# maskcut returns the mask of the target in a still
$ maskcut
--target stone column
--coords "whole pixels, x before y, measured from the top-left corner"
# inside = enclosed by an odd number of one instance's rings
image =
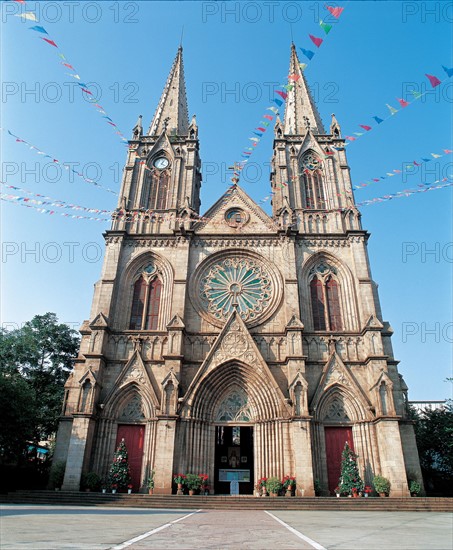
[[[381,470],[381,474],[389,480],[391,484],[390,497],[408,497],[410,496],[407,484],[406,472],[399,426],[399,422],[395,419],[384,418],[376,421],[376,432],[379,451]]]
[[[296,478],[297,488],[297,496],[302,496],[300,490],[304,489],[304,496],[314,496],[314,483],[313,474],[312,451],[311,433],[310,428],[311,420],[307,418],[302,418],[292,421],[292,435],[295,470],[294,474]]]
[[[172,490],[172,484],[173,464],[175,441],[176,423],[176,418],[164,417],[160,417],[157,422],[155,449],[155,458],[154,462],[155,480],[154,494],[171,494]]]
[[[74,414],[70,439],[68,449],[65,474],[63,483],[62,490],[73,491],[79,491],[81,474],[89,465],[95,422],[90,415],[78,414]]]

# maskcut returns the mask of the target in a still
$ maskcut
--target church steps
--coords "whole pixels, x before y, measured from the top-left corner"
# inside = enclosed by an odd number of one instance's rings
[[[173,495],[115,494],[86,493],[80,492],[31,491],[18,491],[3,496],[2,502],[8,504],[85,506],[154,508],[165,509],[238,509],[269,510],[368,511],[410,511],[453,512],[453,498],[380,498],[356,499],[324,497],[277,497],[257,498],[249,496],[181,496]]]

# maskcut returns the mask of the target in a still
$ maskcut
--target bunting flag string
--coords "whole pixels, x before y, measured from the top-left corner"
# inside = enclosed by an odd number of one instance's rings
[[[374,204],[383,202],[397,198],[401,198],[408,197],[414,194],[418,193],[427,192],[448,187],[453,186],[453,182],[449,182],[447,178],[443,178],[434,182],[430,184],[419,184],[417,188],[408,189],[391,194],[389,194],[364,201],[360,203],[356,203],[356,207],[368,206]],[[442,183],[447,181],[448,183]]]
[[[442,68],[447,76],[442,81],[434,75],[425,74],[431,84],[432,88],[439,86],[443,82],[447,80],[453,75],[453,68],[448,68],[442,64]],[[399,104],[402,109],[406,108],[414,103],[428,93],[428,90],[422,93],[416,91],[412,91],[413,98],[412,101],[408,101],[402,98],[396,98]],[[388,109],[390,114],[385,118],[383,118],[376,116],[370,117],[379,125],[393,116],[397,114],[400,110],[387,103],[385,104]],[[358,132],[352,132],[353,135],[345,136],[345,138],[350,142],[358,141],[356,140],[366,134]],[[367,133],[373,129],[373,127],[368,125],[360,124],[358,126],[366,130]],[[351,143],[347,143],[344,145],[348,145]]]
[[[42,214],[47,214],[52,215],[56,214],[67,218],[88,220],[102,222],[107,222],[111,220],[108,218],[101,218],[86,216],[71,214],[64,212],[60,212],[53,210],[46,209],[39,206],[34,205],[27,202],[17,202],[17,198],[13,195],[4,194],[0,193],[0,200],[19,206],[28,208],[32,208]]]
[[[354,186],[354,189],[360,190],[374,183],[379,183],[382,181],[395,176],[399,174],[407,175],[411,175],[413,168],[422,166],[422,165],[432,161],[434,159],[440,158],[446,155],[453,153],[453,150],[447,149],[443,149],[443,155],[436,153],[430,153],[432,158],[424,157],[418,162],[414,160],[412,163],[407,163],[402,166],[404,170],[394,169],[385,173],[385,176],[381,176],[377,178],[373,178],[369,181],[362,182]]]
[[[242,151],[241,156],[243,160],[234,162],[232,169],[234,174],[230,179],[233,184],[238,183],[240,179],[241,172],[252,155],[273,119],[279,116],[279,108],[282,107],[288,96],[287,92],[292,90],[296,81],[301,77],[297,74],[288,75],[286,83],[279,86],[286,91],[279,90],[275,90],[275,94],[279,96],[271,101],[275,104],[264,109],[273,113],[273,115],[263,114],[257,126],[252,133],[254,135],[247,139],[252,142]],[[344,8],[326,6],[326,9],[338,20]],[[309,38],[318,49],[325,40],[309,33]],[[319,19],[319,25],[327,36],[333,25],[327,24],[323,19]],[[311,60],[315,54],[310,50],[300,48],[306,57]],[[301,62],[300,67],[302,71],[306,69],[307,64]]]
[[[116,134],[124,145],[127,145],[128,140],[125,137],[111,117],[107,116],[107,113],[104,107],[97,103],[97,102],[89,88],[84,82],[77,82],[78,86],[81,88],[81,92],[86,94],[88,97],[88,103],[98,111],[107,124],[111,125],[114,129]],[[55,41],[44,36],[39,36],[40,39],[56,49],[59,59],[59,63],[64,67],[74,72],[65,74],[79,81],[81,80],[79,73],[68,60]],[[16,15],[16,16],[29,21],[39,22],[35,12],[31,11],[24,11]],[[28,28],[30,30],[39,34],[49,36],[49,34],[43,26],[39,25],[35,25]],[[19,2],[25,6],[26,2]]]
[[[113,210],[106,210],[91,208],[69,203],[47,196],[35,193],[26,189],[8,184],[0,180],[0,184],[6,188],[15,190],[16,191],[20,191],[29,195],[34,196],[39,198],[39,200],[18,196],[20,195],[7,195],[12,199],[19,201],[28,202],[38,205],[49,205],[55,207],[76,210],[82,210],[89,213],[104,214],[111,214]]]
[[[14,138],[17,143],[22,143],[28,146],[30,150],[36,151],[37,154],[42,156],[42,158],[46,158],[50,159],[54,163],[60,165],[64,170],[69,171],[73,173],[82,179],[86,182],[115,195],[119,194],[115,191],[96,182],[96,181],[86,177],[84,174],[76,170],[69,165],[74,164],[81,164],[72,162],[70,163],[65,163],[65,161],[60,161],[53,156],[40,149],[24,139],[18,136],[13,133],[8,129],[0,127],[0,130],[4,131],[13,138]]]

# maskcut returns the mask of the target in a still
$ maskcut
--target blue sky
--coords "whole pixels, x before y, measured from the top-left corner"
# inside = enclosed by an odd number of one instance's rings
[[[331,113],[335,113],[345,135],[361,131],[358,124],[373,125],[373,130],[347,147],[353,185],[379,177],[436,152],[443,155],[412,174],[388,178],[356,192],[356,202],[409,188],[453,174],[452,155],[444,155],[442,149],[452,149],[452,123],[453,79],[446,80],[432,92],[377,127],[371,116],[388,117],[387,103],[399,109],[397,98],[412,100],[411,90],[431,90],[424,73],[446,77],[441,65],[452,67],[452,2],[349,2],[327,37],[319,27],[319,18],[328,19],[323,2],[106,2],[44,3],[26,2],[27,9],[39,13],[39,23],[24,22],[13,14],[25,9],[13,2],[2,3],[2,126],[61,161],[78,163],[77,168],[106,187],[118,190],[126,150],[114,132],[79,93],[72,94],[74,81],[61,66],[56,50],[27,27],[42,24],[84,81],[101,92],[100,103],[128,138],[139,114],[143,114],[145,130],[151,120],[184,29],[184,60],[190,114],[197,113],[203,165],[202,212],[208,209],[230,183],[225,169],[237,160],[270,102],[272,83],[285,83],[288,68],[291,31],[302,61],[300,46],[317,51],[305,72],[325,125],[329,125]],[[370,231],[369,251],[373,278],[378,282],[383,316],[394,327],[394,350],[413,400],[447,398],[450,389],[443,380],[451,374],[451,274],[452,258],[451,187],[361,208],[363,227]],[[6,326],[20,325],[34,315],[54,310],[61,321],[77,327],[89,316],[93,286],[102,271],[103,233],[110,224],[43,214],[2,201],[2,323]],[[99,209],[115,209],[116,197],[75,177],[71,182],[66,171],[59,172],[35,153],[2,132],[2,181],[57,199]],[[257,147],[241,185],[257,201],[269,195],[269,161],[273,150],[270,130]],[[319,50],[309,41],[308,33],[325,38]]]

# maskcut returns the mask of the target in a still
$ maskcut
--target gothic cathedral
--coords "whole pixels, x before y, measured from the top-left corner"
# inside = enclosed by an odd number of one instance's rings
[[[368,484],[376,473],[389,478],[394,496],[408,496],[407,473],[422,479],[412,423],[406,415],[407,389],[393,356],[390,324],[382,319],[376,284],[372,281],[367,251],[368,236],[355,205],[342,133],[334,114],[328,133],[324,127],[292,44],[289,70],[295,84],[288,94],[283,120],[275,120],[271,180],[273,199],[270,217],[236,183],[200,218],[201,165],[196,117],[189,121],[182,53],[179,49],[148,132],[144,132],[140,116],[130,141],[118,206],[110,228],[105,234],[106,247],[101,279],[96,283],[89,322],[82,323],[80,352],[65,387],[65,395],[54,459],[67,461],[63,489],[78,490],[82,472],[93,471],[105,477],[118,442],[124,439],[128,448],[134,490],[145,491],[149,471],[155,470],[155,494],[170,494],[173,490],[173,473],[208,473],[211,493],[229,494],[231,478],[239,482],[239,494],[251,494],[258,477],[291,475],[297,478],[298,495],[313,496],[316,479],[327,496],[338,483],[342,450],[346,441],[355,449],[362,477]]]

